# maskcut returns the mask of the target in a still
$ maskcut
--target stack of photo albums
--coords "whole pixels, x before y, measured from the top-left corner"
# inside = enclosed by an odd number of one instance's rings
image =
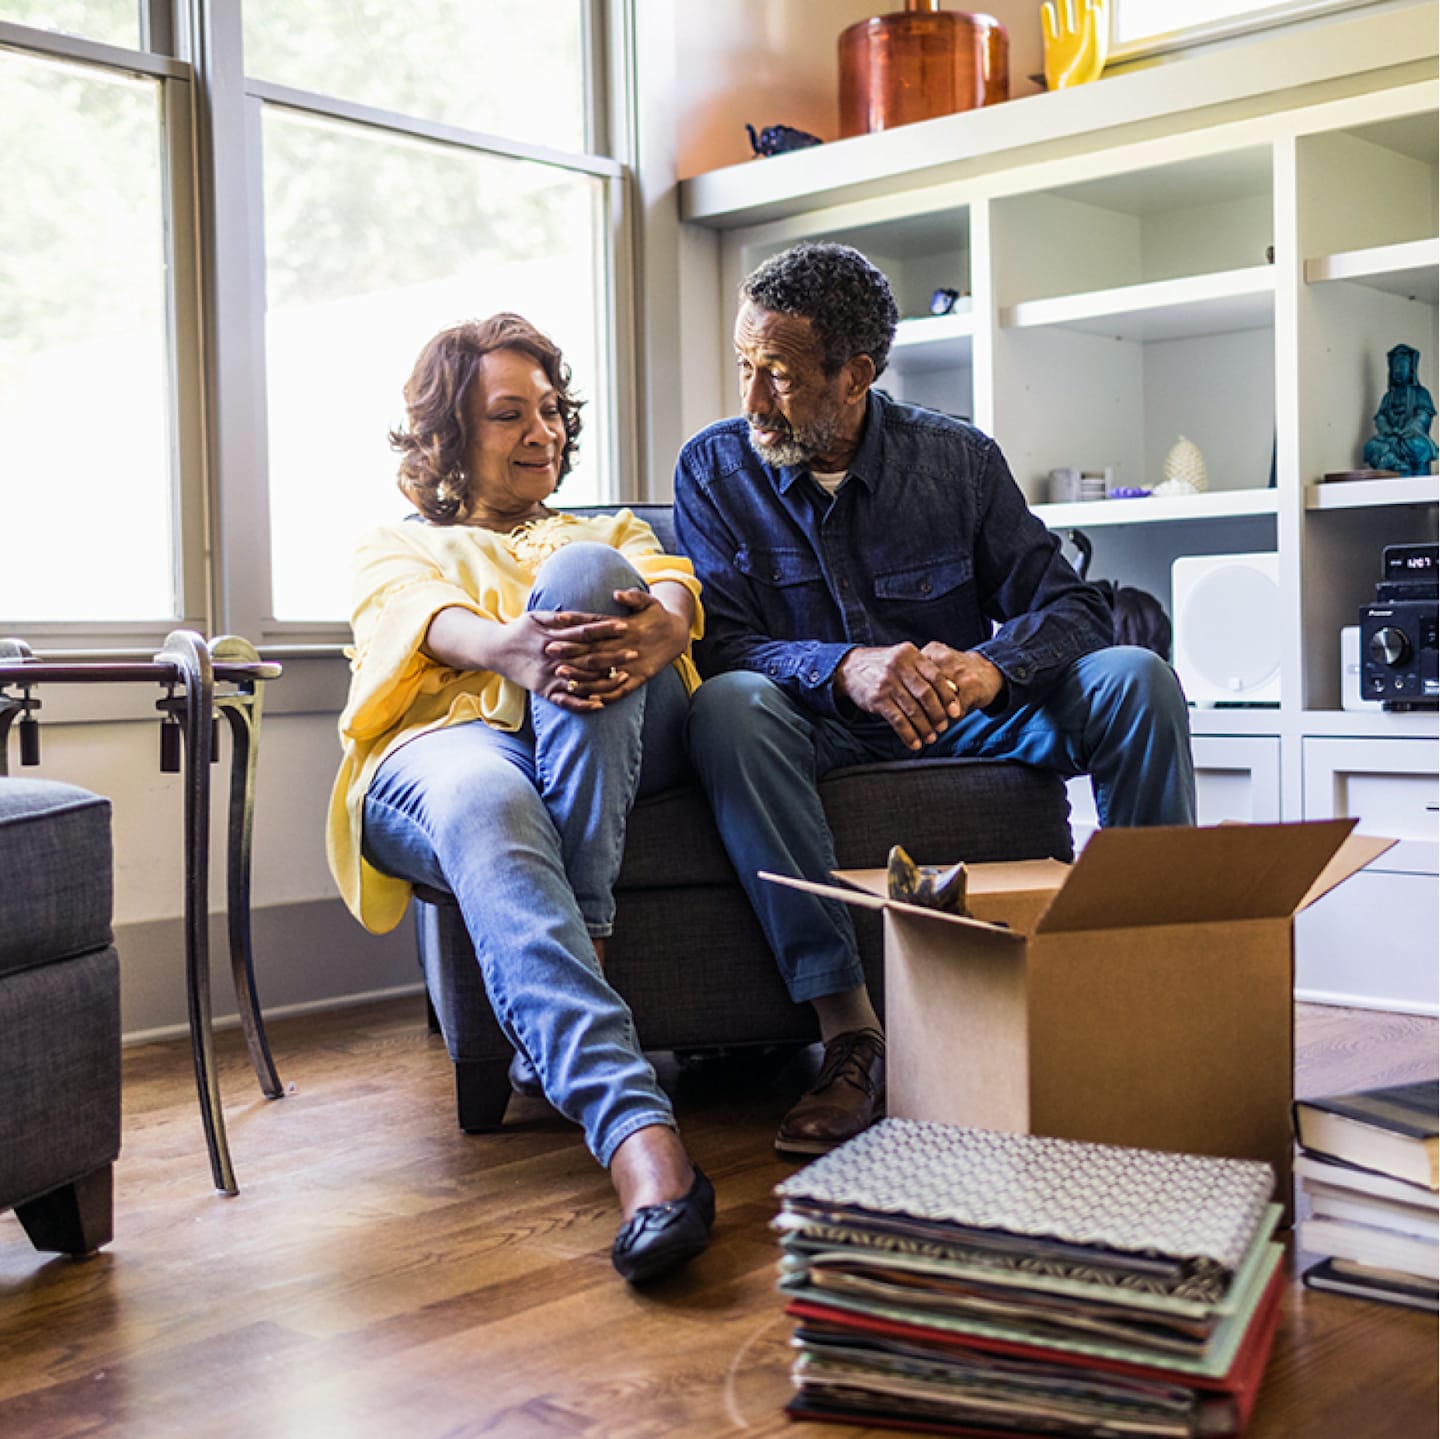
[[[1294,1168],[1310,1212],[1298,1226],[1299,1249],[1321,1260],[1303,1270],[1305,1286],[1440,1313],[1440,1136],[1440,1084],[1432,1080],[1295,1102],[1296,1133],[1302,1148]]]
[[[1101,1145],[890,1118],[816,1161],[778,1186],[782,1290],[796,1324],[791,1416],[963,1435],[1222,1436],[1241,1433],[1250,1413],[1275,1331],[1283,1279],[1272,1169],[1262,1163]]]

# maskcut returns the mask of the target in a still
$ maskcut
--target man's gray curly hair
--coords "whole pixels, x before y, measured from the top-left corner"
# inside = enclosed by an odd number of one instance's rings
[[[851,357],[866,353],[874,363],[877,378],[884,371],[898,321],[898,311],[888,279],[864,255],[849,246],[831,242],[803,242],[765,261],[741,282],[740,296],[767,311],[809,319],[821,347],[821,364],[827,376],[834,376]]]

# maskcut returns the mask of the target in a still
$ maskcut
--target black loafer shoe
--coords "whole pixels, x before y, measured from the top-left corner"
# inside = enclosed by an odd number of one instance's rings
[[[632,1284],[644,1283],[677,1269],[707,1248],[715,1216],[715,1191],[709,1180],[697,1166],[694,1180],[688,1193],[681,1199],[640,1207],[622,1226],[612,1246],[612,1263],[621,1276]]]
[[[543,1086],[537,1072],[528,1057],[521,1050],[516,1050],[509,1065],[508,1076],[511,1089],[515,1094],[528,1098],[539,1098],[544,1096]]]

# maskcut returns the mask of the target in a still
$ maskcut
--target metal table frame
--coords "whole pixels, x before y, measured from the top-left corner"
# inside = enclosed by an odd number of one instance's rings
[[[183,759],[185,965],[189,1026],[199,1102],[215,1187],[228,1196],[239,1192],[227,1142],[215,1060],[208,936],[210,768],[214,756],[212,726],[217,713],[226,716],[232,736],[227,856],[227,911],[230,966],[250,1061],[264,1096],[276,1100],[285,1094],[270,1053],[255,985],[250,922],[250,895],[255,781],[264,683],[281,675],[281,665],[263,660],[247,639],[225,635],[207,643],[197,632],[177,629],[151,661],[101,656],[75,660],[39,657],[21,640],[0,638],[0,776],[8,773],[8,735],[15,719],[41,706],[30,690],[53,683],[80,684],[149,681],[167,689],[155,706],[181,730]]]

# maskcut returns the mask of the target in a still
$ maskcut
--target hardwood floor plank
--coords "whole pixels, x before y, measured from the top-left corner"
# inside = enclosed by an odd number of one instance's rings
[[[795,1167],[773,1155],[772,1132],[815,1059],[808,1053],[757,1078],[741,1063],[693,1071],[663,1062],[689,1147],[716,1183],[721,1205],[712,1248],[688,1270],[642,1293],[618,1281],[607,1256],[618,1218],[609,1184],[570,1126],[538,1101],[514,1102],[502,1133],[467,1137],[455,1127],[450,1069],[438,1040],[425,1035],[421,1002],[405,1000],[274,1023],[270,1038],[289,1093],[277,1103],[259,1098],[237,1034],[220,1036],[221,1085],[242,1193],[226,1200],[210,1189],[187,1044],[134,1047],[124,1057],[124,1143],[116,1171],[116,1240],[84,1263],[36,1255],[13,1215],[0,1216],[0,1435],[39,1439],[255,1436],[558,1439],[880,1436],[888,1431],[789,1423],[789,1329],[776,1288],[772,1187]],[[1292,1280],[1252,1434],[1258,1439],[1405,1439],[1435,1431],[1435,1318],[1302,1289]],[[1307,1094],[1435,1073],[1435,1020],[1300,1006],[1297,1012],[1297,1089]]]

